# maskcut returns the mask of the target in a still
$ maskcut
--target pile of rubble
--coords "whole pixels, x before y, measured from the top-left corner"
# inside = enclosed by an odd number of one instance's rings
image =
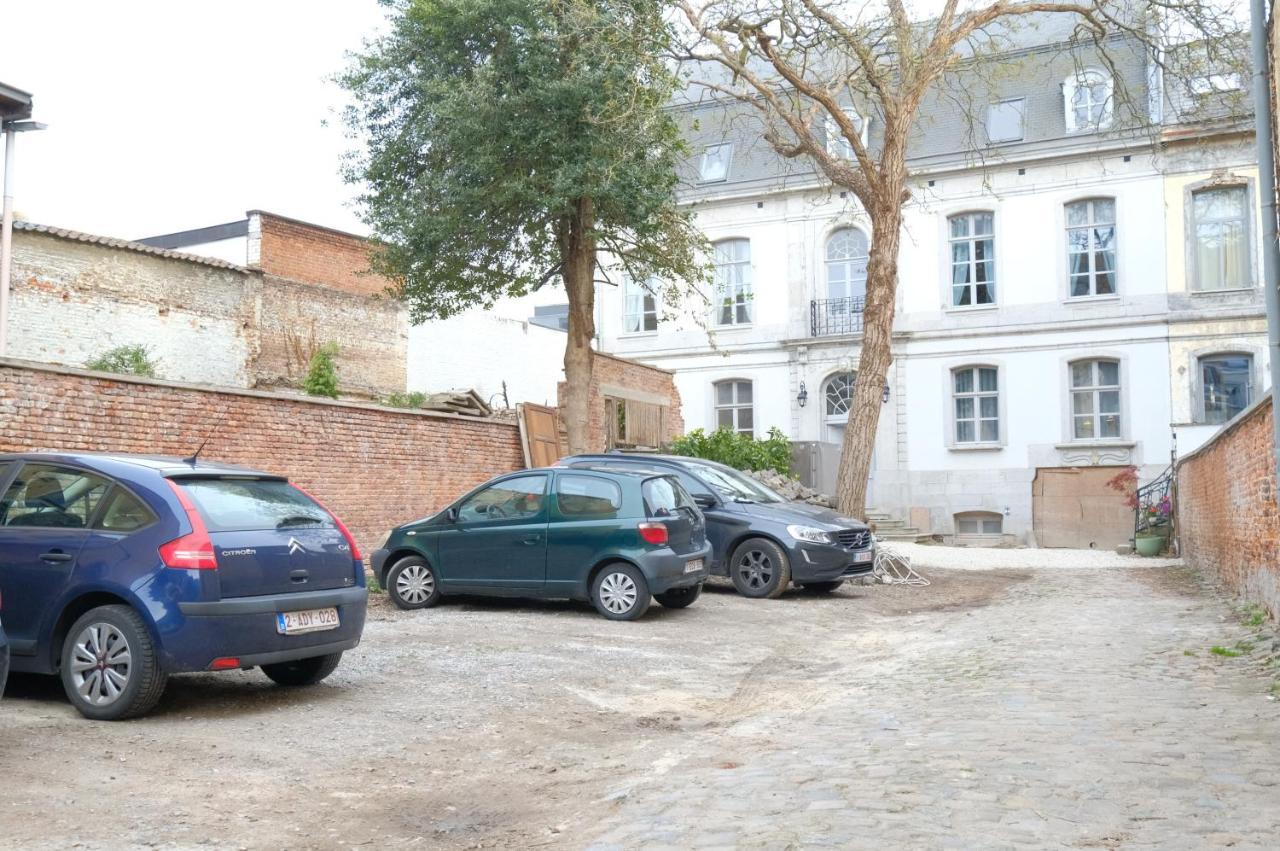
[[[802,484],[797,480],[770,470],[763,471],[744,471],[750,476],[761,482],[788,500],[803,502],[810,504],[831,508],[835,507],[834,499]]]

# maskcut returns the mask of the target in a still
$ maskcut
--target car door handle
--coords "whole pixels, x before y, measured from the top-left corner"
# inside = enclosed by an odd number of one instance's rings
[[[541,535],[535,535],[521,540],[520,542],[522,545],[531,546],[535,545],[541,542]]]
[[[70,554],[55,550],[44,553],[38,557],[43,561],[54,563],[72,562],[73,556]]]

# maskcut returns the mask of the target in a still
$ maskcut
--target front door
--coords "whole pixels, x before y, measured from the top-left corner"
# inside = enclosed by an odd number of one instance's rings
[[[457,519],[438,535],[439,569],[442,581],[450,585],[483,588],[541,588],[545,582],[547,543],[547,474],[530,474],[503,479],[468,497],[457,509]]]
[[[41,626],[72,575],[81,548],[86,540],[88,523],[111,483],[105,478],[74,468],[43,464],[24,464],[0,497],[0,597],[3,607],[3,623],[17,656],[34,652]]]

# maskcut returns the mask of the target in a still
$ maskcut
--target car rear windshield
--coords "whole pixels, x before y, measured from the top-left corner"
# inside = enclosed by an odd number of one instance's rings
[[[675,516],[683,510],[687,513],[696,515],[697,510],[693,499],[674,476],[662,476],[645,480],[642,485],[642,492],[648,516],[658,518]]]
[[[291,528],[332,527],[334,522],[329,514],[296,488],[286,481],[262,479],[219,478],[215,479],[182,479],[177,483],[191,496],[210,532],[220,532]]]

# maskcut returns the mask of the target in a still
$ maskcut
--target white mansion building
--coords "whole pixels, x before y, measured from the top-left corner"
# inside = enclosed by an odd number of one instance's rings
[[[1258,241],[1260,222],[1251,118],[1220,107],[1244,81],[1230,75],[1168,85],[1139,52],[1117,82],[1081,46],[1055,42],[1041,29],[1038,43],[1019,51],[1019,68],[976,110],[940,98],[925,104],[911,159],[914,181],[903,232],[892,369],[879,426],[870,504],[923,530],[977,543],[1013,540],[1047,546],[1116,546],[1132,533],[1133,515],[1106,482],[1130,464],[1148,481],[1169,466],[1173,449],[1189,451],[1266,389],[1265,326]],[[859,356],[869,225],[860,208],[799,161],[784,161],[757,138],[734,102],[706,98],[676,108],[694,148],[684,195],[714,246],[718,288],[708,317],[692,317],[688,304],[663,305],[642,281],[600,289],[601,348],[675,370],[687,429],[724,426],[762,436],[775,425],[794,441],[815,443],[817,484],[831,483]],[[1142,127],[1122,121],[1118,82],[1141,99]],[[878,125],[872,115],[863,128],[875,147]]]

